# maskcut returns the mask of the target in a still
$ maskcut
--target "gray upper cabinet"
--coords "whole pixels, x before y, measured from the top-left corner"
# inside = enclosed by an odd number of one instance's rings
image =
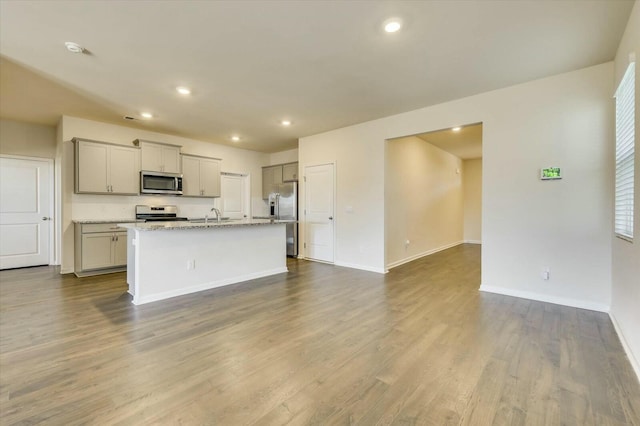
[[[196,156],[184,154],[182,156],[183,184],[183,196],[200,197],[220,197],[221,191],[220,179],[221,159]]]
[[[137,195],[139,191],[139,180],[140,162],[139,149],[132,147],[78,138],[74,138],[75,150],[75,193],[83,193],[125,195]]]
[[[282,165],[275,166],[263,167],[262,180],[262,199],[268,199],[269,194],[274,190],[277,185],[283,183]]]
[[[284,182],[298,181],[298,162],[290,163],[263,167],[262,180],[262,199],[268,199],[269,194],[275,191],[276,186]]]
[[[141,170],[171,173],[180,173],[181,169],[180,152],[181,146],[137,139],[133,143],[141,147]]]
[[[283,182],[298,181],[298,163],[296,162],[294,163],[284,164],[282,167]]]

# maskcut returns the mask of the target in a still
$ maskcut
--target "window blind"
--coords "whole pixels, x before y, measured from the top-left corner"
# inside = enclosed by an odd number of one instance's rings
[[[634,206],[634,162],[635,140],[635,62],[631,62],[615,94],[616,102],[616,164],[615,187],[615,233],[619,236],[631,240],[633,236]]]

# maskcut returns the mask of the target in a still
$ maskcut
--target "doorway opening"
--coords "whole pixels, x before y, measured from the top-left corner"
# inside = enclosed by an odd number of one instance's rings
[[[463,243],[481,244],[482,240],[482,122],[387,140],[386,148],[385,197],[385,263],[387,270],[414,260]]]

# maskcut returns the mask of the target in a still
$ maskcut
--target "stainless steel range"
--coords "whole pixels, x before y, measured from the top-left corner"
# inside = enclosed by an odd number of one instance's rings
[[[188,221],[188,218],[184,217],[177,217],[177,206],[173,205],[156,206],[140,205],[136,205],[136,220],[142,220],[146,222]]]

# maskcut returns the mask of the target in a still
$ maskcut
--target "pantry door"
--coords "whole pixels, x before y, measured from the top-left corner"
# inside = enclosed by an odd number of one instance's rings
[[[0,161],[0,269],[5,269],[50,264],[51,236],[53,225],[52,221],[53,179],[53,164],[52,160],[30,158],[24,158],[1,156]]]

